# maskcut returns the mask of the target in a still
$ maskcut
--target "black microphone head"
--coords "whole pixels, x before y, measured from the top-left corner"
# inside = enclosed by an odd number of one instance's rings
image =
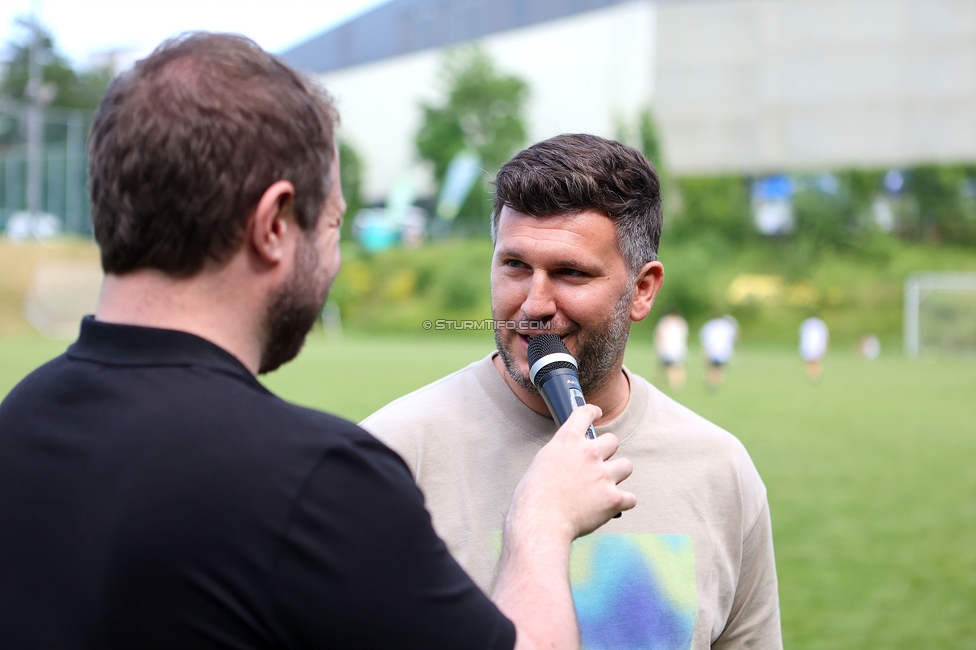
[[[528,348],[528,359],[530,371],[530,380],[539,388],[539,383],[535,380],[540,379],[551,371],[561,368],[566,368],[576,370],[577,364],[568,349],[559,337],[553,334],[541,334],[531,339]],[[546,360],[548,356],[552,357],[551,361],[545,361],[541,366],[537,366],[541,360]]]
[[[528,348],[528,360],[530,366],[534,365],[537,361],[546,355],[560,353],[569,354],[569,350],[557,335],[547,333],[536,336],[530,340]]]

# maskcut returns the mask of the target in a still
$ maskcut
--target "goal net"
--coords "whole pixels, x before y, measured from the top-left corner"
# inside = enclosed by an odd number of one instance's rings
[[[905,352],[908,357],[916,357],[921,354],[976,355],[976,273],[933,273],[912,273],[905,282],[904,321],[904,342]]]

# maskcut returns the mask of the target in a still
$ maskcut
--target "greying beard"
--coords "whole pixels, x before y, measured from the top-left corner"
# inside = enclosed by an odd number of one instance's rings
[[[272,371],[296,357],[304,345],[306,337],[322,310],[325,296],[316,283],[319,264],[319,253],[313,242],[303,235],[296,251],[296,265],[291,276],[273,299],[267,310],[265,326],[267,337],[262,351],[258,374],[264,374]]]
[[[493,311],[493,317],[495,321],[494,336],[497,349],[505,367],[511,377],[520,387],[529,392],[538,395],[538,391],[529,379],[519,369],[515,360],[510,353],[508,349],[503,343],[500,334],[500,330],[498,326],[498,320]]]
[[[603,387],[606,382],[612,379],[618,367],[622,362],[630,330],[629,310],[637,288],[622,294],[615,305],[611,314],[598,328],[579,340],[578,348],[574,354],[578,364],[578,374],[581,388],[585,396]],[[517,384],[529,393],[538,394],[538,390],[526,374],[522,373],[510,349],[503,344],[497,318],[493,312],[496,324],[494,335],[497,350],[508,373]]]
[[[622,363],[630,330],[629,312],[635,291],[628,291],[620,296],[609,319],[590,337],[581,343],[577,352],[578,371],[581,388],[584,394],[592,394],[613,379]]]

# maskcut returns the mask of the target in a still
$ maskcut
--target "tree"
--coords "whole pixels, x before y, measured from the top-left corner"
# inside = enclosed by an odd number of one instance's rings
[[[68,116],[69,112],[91,113],[98,106],[112,78],[112,72],[106,68],[87,71],[76,71],[64,57],[58,54],[51,34],[38,26],[37,53],[45,105],[54,108],[44,111],[43,142],[62,142],[71,137],[69,122],[77,118]],[[21,29],[17,37],[6,44],[3,54],[5,66],[0,67],[0,97],[18,102],[0,116],[0,146],[16,146],[25,142],[27,127],[26,108],[29,101],[27,89],[29,80],[30,54],[33,29],[29,20],[20,17],[16,22]],[[82,122],[85,117],[78,116]]]
[[[342,236],[346,238],[350,237],[352,232],[352,222],[356,215],[363,208],[362,189],[363,167],[362,160],[358,152],[347,141],[340,139],[339,144],[340,175],[341,187],[347,208],[342,228]]]
[[[492,175],[525,143],[524,112],[529,93],[527,84],[517,77],[500,73],[487,53],[477,45],[451,50],[445,55],[440,75],[444,98],[438,103],[422,103],[423,120],[414,142],[420,157],[431,164],[439,188],[443,182],[450,162],[457,153],[466,149],[478,154],[484,171]],[[490,199],[478,184],[461,209],[460,217],[486,220],[490,213]]]
[[[616,122],[616,132],[615,137],[618,141],[638,149],[654,165],[663,186],[666,175],[664,167],[664,157],[656,123],[650,108],[643,108],[637,115],[636,123],[633,127],[626,118],[618,115]]]
[[[645,108],[640,114],[638,118],[638,133],[642,152],[658,169],[660,175],[662,175],[664,166],[663,153],[660,143],[656,123],[650,110]]]
[[[976,245],[976,213],[973,209],[973,200],[976,196],[976,165],[942,165],[928,164],[915,166],[910,170],[908,188],[917,201],[919,212],[919,235],[925,239],[938,242],[948,242],[967,245]]]
[[[38,54],[41,65],[42,82],[53,86],[56,91],[50,105],[59,107],[92,110],[97,107],[111,79],[111,71],[104,69],[80,72],[73,69],[69,62],[57,52],[51,34],[38,26]],[[6,44],[6,70],[0,83],[0,95],[19,100],[25,100],[29,76],[30,47],[32,31],[29,20],[20,17],[17,22],[22,29],[20,37]]]
[[[669,238],[680,241],[711,237],[731,245],[740,244],[751,236],[753,231],[749,192],[745,179],[736,175],[719,175],[699,177],[684,177],[676,179],[675,186],[680,193],[681,205],[670,224]]]
[[[669,175],[665,163],[663,149],[656,122],[650,107],[645,107],[638,112],[635,122],[631,123],[622,116],[618,116],[616,123],[616,139],[637,149],[653,164],[658,176],[665,217],[666,228],[671,228],[671,216],[680,212],[681,202],[678,198],[680,191],[679,185]]]

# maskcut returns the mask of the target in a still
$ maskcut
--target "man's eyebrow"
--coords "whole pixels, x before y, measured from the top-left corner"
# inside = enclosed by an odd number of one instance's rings
[[[517,249],[509,248],[498,249],[495,253],[495,257],[502,257],[521,258],[521,253]]]
[[[578,259],[568,259],[566,260],[557,260],[551,265],[553,269],[562,269],[564,268],[577,270],[590,273],[597,273],[596,265],[588,264],[580,262]]]
[[[554,270],[565,268],[572,269],[594,274],[600,274],[597,264],[586,264],[575,258],[566,258],[554,260],[547,266]],[[494,255],[495,259],[513,259],[522,260],[523,257],[519,250],[514,248],[504,248],[496,251]]]

